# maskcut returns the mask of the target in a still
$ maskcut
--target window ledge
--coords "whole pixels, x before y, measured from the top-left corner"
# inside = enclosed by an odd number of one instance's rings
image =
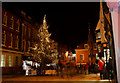
[[[1,45],[4,47],[6,47],[6,45],[4,44]]]
[[[8,46],[10,48],[14,48],[12,46]]]
[[[18,47],[16,47],[14,48],[18,50]]]
[[[6,24],[2,24],[2,25],[7,27],[7,25]]]

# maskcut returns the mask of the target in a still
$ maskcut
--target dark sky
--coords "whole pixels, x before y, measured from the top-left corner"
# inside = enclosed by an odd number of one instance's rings
[[[11,4],[16,6],[22,10],[24,10],[27,14],[28,15],[35,19],[41,24],[42,24],[42,22],[44,14],[46,14],[47,23],[49,26],[49,32],[53,33],[52,34],[51,39],[52,39],[58,42],[58,43],[62,43],[67,45],[72,48],[76,48],[76,44],[77,45],[85,41],[87,41],[88,37],[88,23],[89,21],[90,25],[93,37],[94,37],[94,30],[96,27],[99,17],[99,2],[55,2],[44,2],[46,3],[40,2],[24,2],[22,3],[18,2],[16,3],[11,3]]]

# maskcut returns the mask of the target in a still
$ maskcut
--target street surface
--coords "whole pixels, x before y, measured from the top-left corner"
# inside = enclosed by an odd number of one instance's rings
[[[26,83],[32,83],[45,81],[43,82],[47,81],[45,82],[49,81],[49,83],[54,81],[55,83],[55,81],[62,82],[67,82],[68,81],[76,83],[74,82],[78,82],[82,83],[80,82],[86,83],[84,82],[89,83],[87,82],[92,83],[90,82],[95,83],[110,83],[110,81],[108,80],[100,80],[99,75],[100,74],[92,74],[86,75],[81,74],[77,75],[73,75],[73,77],[65,75],[63,79],[61,76],[22,76],[24,75],[18,76],[3,76],[2,79],[2,83],[19,83],[17,82],[21,83],[25,82]]]

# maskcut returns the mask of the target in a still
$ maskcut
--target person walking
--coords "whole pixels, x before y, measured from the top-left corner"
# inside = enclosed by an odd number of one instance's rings
[[[88,72],[89,67],[88,62],[85,66],[85,71],[86,74],[87,76]]]
[[[103,70],[105,62],[104,64],[104,58],[102,56],[101,58],[98,62],[99,69],[100,73],[100,78],[103,79]]]
[[[64,71],[63,64],[62,65],[61,60],[59,60],[59,64],[61,77],[64,78],[63,71]]]

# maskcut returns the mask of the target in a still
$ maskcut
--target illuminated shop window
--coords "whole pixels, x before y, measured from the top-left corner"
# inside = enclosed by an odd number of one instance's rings
[[[110,49],[107,49],[107,62],[109,62],[110,56]]]
[[[6,39],[6,37],[5,30],[2,34],[2,45],[5,45]]]
[[[84,54],[81,54],[80,56],[80,60],[84,60]]]
[[[9,56],[9,67],[12,67],[12,56]]]
[[[19,19],[16,23],[16,31],[19,31],[20,24]]]
[[[5,55],[1,55],[1,67],[5,67]]]
[[[6,25],[7,25],[7,12],[5,12],[3,19],[3,24]]]
[[[17,35],[15,42],[15,48],[18,48],[19,44],[19,39]]]
[[[13,29],[13,15],[12,18],[10,20],[10,28]]]
[[[12,39],[13,41],[12,32],[9,36],[9,46],[12,47]]]

